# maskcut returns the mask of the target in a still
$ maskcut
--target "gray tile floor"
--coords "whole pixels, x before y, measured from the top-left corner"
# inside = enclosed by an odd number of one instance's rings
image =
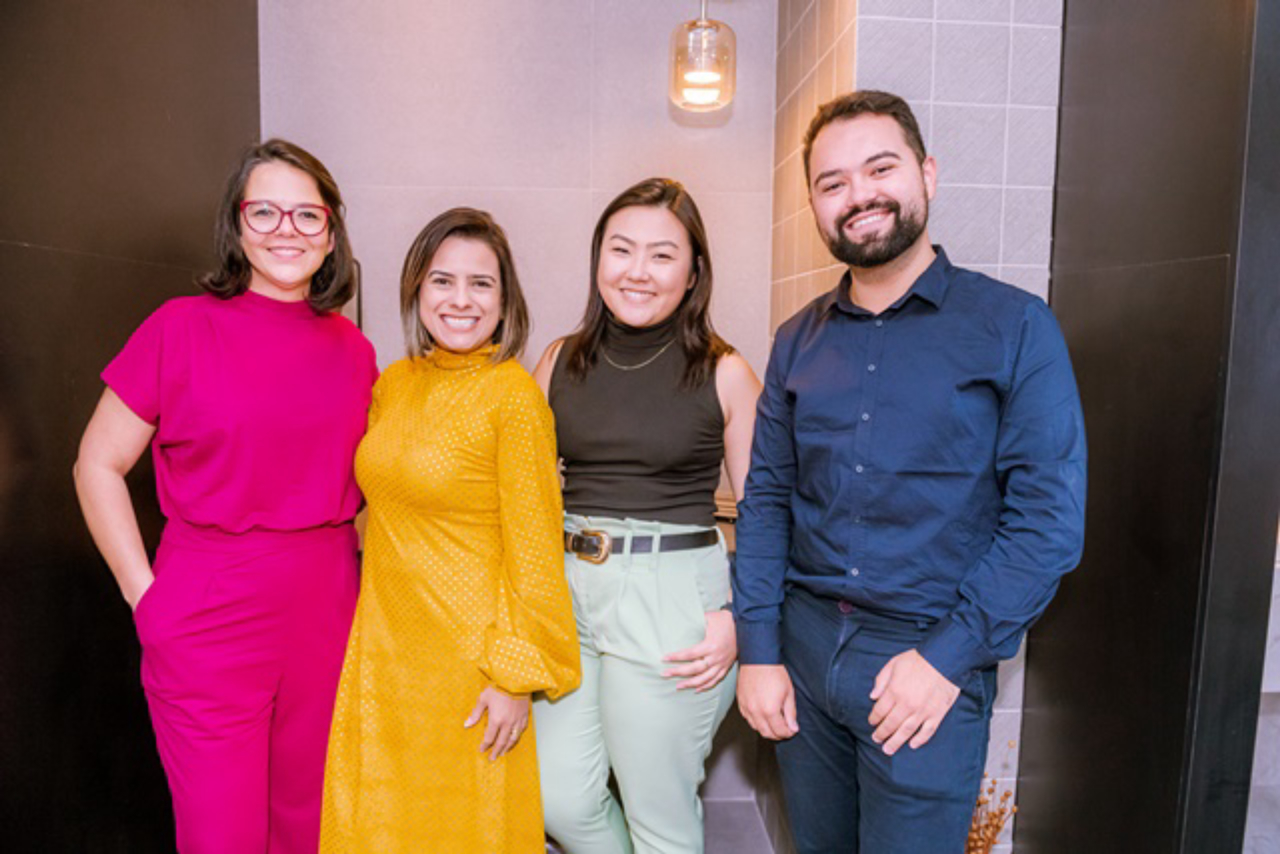
[[[774,854],[763,822],[756,804],[751,800],[735,801],[704,801],[706,854]]]
[[[1280,851],[1280,537],[1278,539],[1269,630],[1253,768],[1253,778],[1247,816],[1243,854],[1275,854]]]
[[[1275,854],[1280,851],[1280,786],[1254,785],[1251,791],[1243,854]]]

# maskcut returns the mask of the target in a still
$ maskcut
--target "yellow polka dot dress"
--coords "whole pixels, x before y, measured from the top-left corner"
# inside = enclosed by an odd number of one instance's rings
[[[369,430],[356,455],[356,476],[370,505],[360,594],[339,688],[325,774],[321,852],[520,854],[545,850],[533,724],[514,750],[494,762],[479,751],[485,723],[462,727],[483,689],[491,685],[514,695],[542,690],[554,697],[575,689],[580,677],[579,651],[570,598],[563,571],[562,518],[552,415],[528,372],[513,360],[493,364],[491,346],[464,356],[441,351],[391,365],[375,386]]]

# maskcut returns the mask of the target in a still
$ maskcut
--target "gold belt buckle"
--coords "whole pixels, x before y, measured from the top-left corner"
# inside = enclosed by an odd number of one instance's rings
[[[579,558],[593,564],[602,564],[611,556],[612,538],[606,531],[591,529],[584,529],[578,532],[580,536],[598,538],[602,544],[598,551],[594,554],[578,553]]]

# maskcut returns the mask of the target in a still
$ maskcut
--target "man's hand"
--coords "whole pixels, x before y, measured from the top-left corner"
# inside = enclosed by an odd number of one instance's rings
[[[773,740],[785,740],[798,733],[794,688],[784,665],[740,665],[737,688],[737,698],[740,711],[751,727],[764,737]]]
[[[936,670],[913,648],[890,659],[877,675],[870,697],[875,703],[868,720],[875,729],[871,738],[883,748],[885,755],[892,755],[907,741],[913,750],[921,747],[931,739],[959,695],[959,689]]]

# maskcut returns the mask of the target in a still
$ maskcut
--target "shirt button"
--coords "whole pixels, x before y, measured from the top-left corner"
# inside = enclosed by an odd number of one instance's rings
[[[867,367],[867,371],[870,372],[875,372],[876,370],[876,365],[874,364],[869,364]]]
[[[860,516],[855,516],[853,519],[854,524],[861,524],[862,522],[862,517]]]
[[[861,420],[865,422],[870,420],[870,414],[864,412],[861,416]]]
[[[883,320],[879,319],[875,319],[875,326],[878,327],[882,327],[883,325]]]
[[[864,468],[861,464],[857,464],[856,466],[855,464],[855,472],[860,473],[864,472]]]
[[[850,569],[849,574],[853,577],[857,577],[859,574],[859,569],[855,567]]]

